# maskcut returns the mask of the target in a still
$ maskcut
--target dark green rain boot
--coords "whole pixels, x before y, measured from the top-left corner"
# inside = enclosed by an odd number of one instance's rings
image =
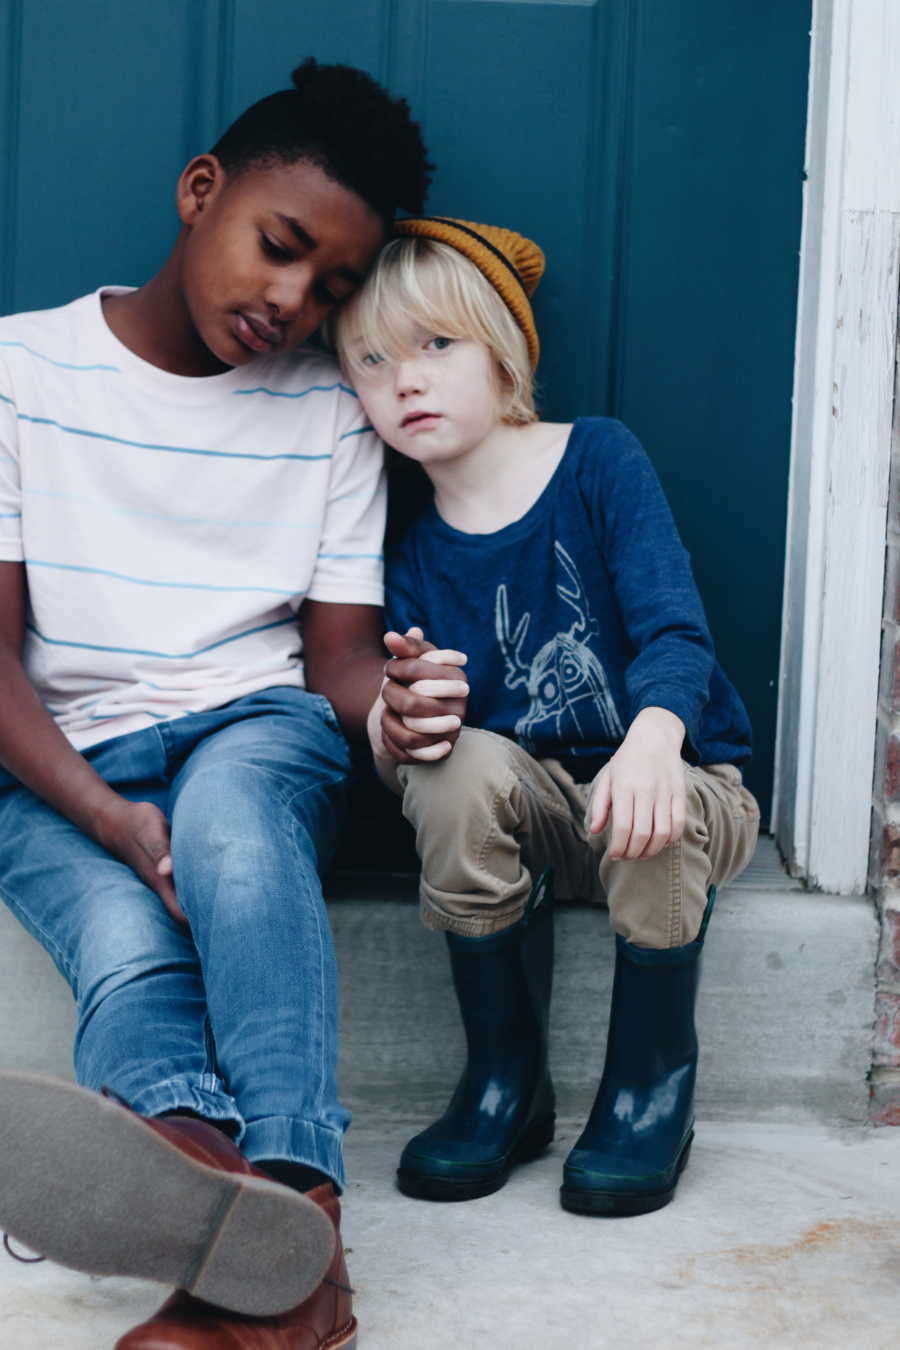
[[[547,1045],[553,959],[552,875],[548,869],[535,881],[522,919],[500,933],[474,938],[447,933],[453,978],[467,1039],[468,1060],[446,1113],[405,1147],[398,1170],[398,1188],[409,1196],[440,1201],[461,1201],[488,1195],[504,1185],[515,1165],[538,1157],[554,1138],[555,1099],[548,1068]]]
[[[615,972],[604,1071],[588,1123],[565,1162],[560,1197],[565,1210],[609,1217],[638,1215],[658,1209],[671,1202],[681,1173],[688,1161],[693,1135],[693,1098],[698,1052],[694,1013],[704,938],[716,896],[712,886],[700,931],[693,943],[665,950],[638,948],[617,935]]]

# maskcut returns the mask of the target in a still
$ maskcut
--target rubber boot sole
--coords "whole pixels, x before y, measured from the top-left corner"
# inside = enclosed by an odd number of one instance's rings
[[[273,1181],[226,1172],[192,1159],[121,1105],[67,1082],[24,1073],[0,1072],[0,1224],[15,1238],[59,1264],[90,1274],[140,1277],[189,1291],[199,1298],[245,1315],[272,1316],[300,1304],[319,1285],[331,1262],[335,1246],[333,1226],[324,1211],[309,1198]]]
[[[571,1212],[609,1218],[634,1216],[655,1211],[664,1207],[673,1199],[680,1176],[688,1162],[693,1138],[691,1133],[678,1160],[674,1182],[665,1190],[652,1193],[625,1193],[599,1190],[591,1190],[562,1186],[560,1190],[560,1201],[563,1208]]]
[[[397,1184],[402,1193],[413,1198],[442,1202],[456,1202],[480,1198],[498,1191],[507,1183],[513,1167],[534,1160],[544,1153],[553,1140],[555,1129],[555,1116],[531,1124],[514,1146],[500,1170],[485,1177],[442,1178],[404,1168],[398,1168]]]

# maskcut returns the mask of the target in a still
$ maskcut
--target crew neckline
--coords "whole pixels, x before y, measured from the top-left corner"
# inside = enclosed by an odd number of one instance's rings
[[[429,527],[458,545],[472,547],[508,543],[527,533],[542,515],[545,503],[556,489],[576,440],[580,437],[584,418],[576,418],[573,422],[562,454],[553,472],[538,496],[522,516],[495,531],[476,533],[461,530],[451,525],[441,516],[434,502],[429,506],[424,517]]]
[[[128,372],[129,376],[159,393],[182,402],[206,403],[222,394],[258,384],[259,372],[268,365],[271,358],[257,358],[247,364],[233,367],[214,375],[200,376],[186,376],[167,371],[137,355],[112,330],[104,314],[102,301],[105,296],[131,294],[137,288],[128,286],[104,285],[86,297],[100,344],[106,348],[117,369]]]

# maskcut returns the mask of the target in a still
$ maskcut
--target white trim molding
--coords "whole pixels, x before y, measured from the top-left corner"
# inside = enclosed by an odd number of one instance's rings
[[[814,0],[807,142],[807,175],[801,252],[773,830],[791,871],[818,889],[845,894],[866,890],[875,745],[900,269],[900,8],[899,0]]]

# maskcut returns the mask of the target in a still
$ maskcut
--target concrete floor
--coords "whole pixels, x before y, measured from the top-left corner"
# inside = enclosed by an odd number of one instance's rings
[[[564,1125],[550,1154],[516,1173],[504,1191],[480,1201],[444,1206],[407,1200],[392,1188],[392,1173],[401,1144],[418,1124],[369,1121],[353,1128],[346,1144],[351,1183],[346,1197],[344,1230],[360,1325],[360,1350],[444,1350],[481,1346],[507,1350],[677,1350],[766,1348],[770,1350],[895,1350],[900,1317],[900,1131],[761,1124],[700,1123],[691,1161],[673,1205],[655,1214],[618,1222],[576,1217],[559,1210],[556,1194],[562,1157],[579,1127]],[[19,1266],[0,1253],[0,1348],[9,1350],[110,1350],[118,1336],[161,1302],[160,1290],[135,1281],[92,1279],[48,1265]]]

